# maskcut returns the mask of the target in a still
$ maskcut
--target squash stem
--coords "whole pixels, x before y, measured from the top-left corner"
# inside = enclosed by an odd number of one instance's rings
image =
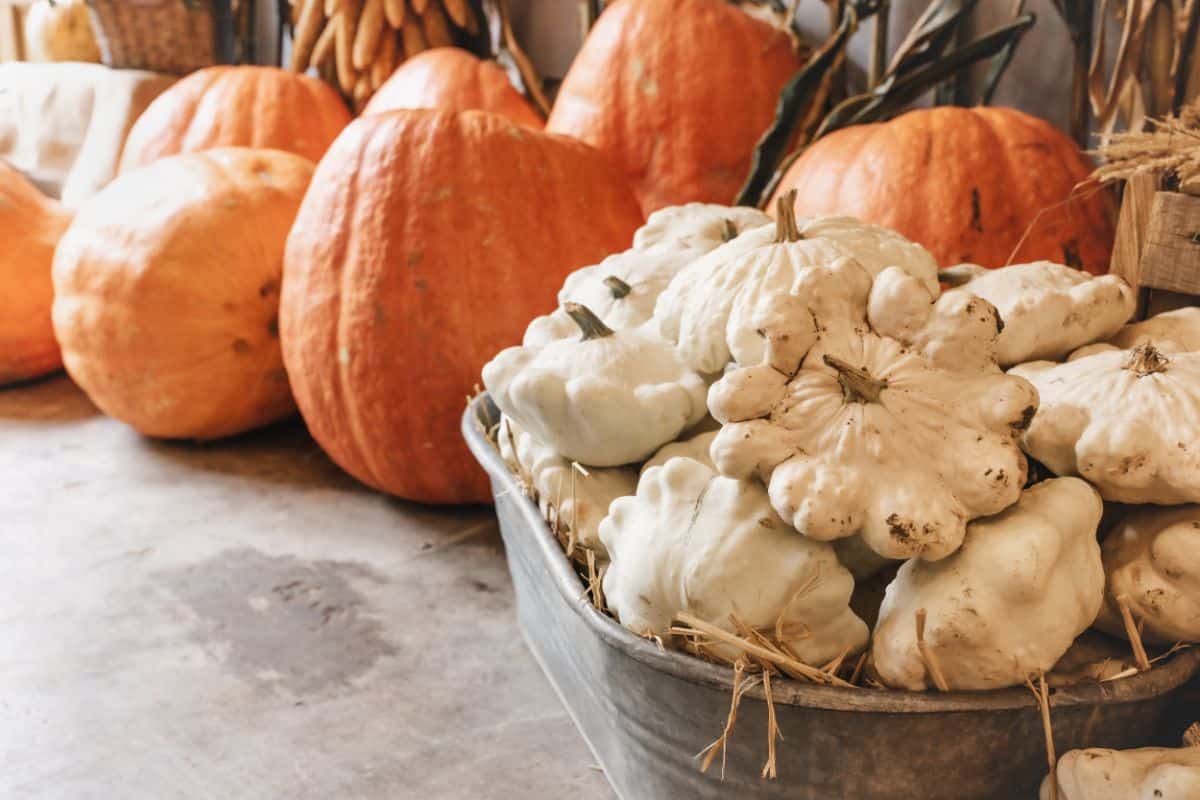
[[[722,242],[729,242],[738,236],[738,231],[734,223],[731,219],[725,218],[722,225],[722,231],[721,236]]]
[[[626,282],[614,275],[609,275],[602,281],[609,290],[614,300],[618,300],[627,296],[631,291],[632,287]]]
[[[580,328],[582,335],[581,342],[605,337],[613,335],[613,330],[606,326],[592,311],[582,304],[569,302],[562,305],[564,310]]]
[[[856,367],[840,359],[826,354],[823,358],[824,363],[835,370],[838,374],[838,380],[843,390],[845,402],[860,403],[874,403],[879,402],[883,391],[888,388],[888,381],[872,377],[866,370]]]
[[[1132,371],[1140,378],[1159,372],[1165,372],[1170,361],[1151,342],[1146,342],[1133,349],[1122,365],[1122,368]]]
[[[775,243],[795,242],[804,238],[800,232],[795,214],[795,204],[798,193],[796,189],[791,189],[778,198],[776,206],[776,234]]]

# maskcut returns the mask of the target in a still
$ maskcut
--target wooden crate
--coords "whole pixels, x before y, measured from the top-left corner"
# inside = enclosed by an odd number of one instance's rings
[[[1200,196],[1182,191],[1165,190],[1159,175],[1139,175],[1126,182],[1110,272],[1122,277],[1138,290],[1138,319],[1171,309],[1200,304]]]

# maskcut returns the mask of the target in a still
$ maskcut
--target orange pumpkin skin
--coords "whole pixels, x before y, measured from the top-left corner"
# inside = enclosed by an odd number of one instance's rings
[[[972,263],[993,267],[1044,259],[1079,267],[1094,273],[1107,273],[1114,234],[1112,201],[1108,194],[1085,186],[1073,196],[1076,186],[1086,181],[1093,168],[1073,141],[1046,121],[1009,108],[940,107],[912,111],[886,123],[863,125],[839,130],[817,141],[788,169],[774,196],[795,187],[798,191],[796,210],[799,215],[846,214],[894,229],[927,247],[942,265]]]
[[[607,7],[588,36],[565,77],[545,129],[573,136],[599,148],[629,174],[646,214],[664,206],[693,202],[732,203],[746,178],[757,141],[773,122],[779,91],[802,65],[787,35],[720,0],[618,0]]]
[[[643,218],[627,180],[604,157],[577,141],[529,130],[491,113],[408,110],[362,116],[345,130],[319,165],[288,241],[280,321],[284,356],[298,406],[314,438],[340,466],[366,484],[404,498],[431,503],[490,502],[487,481],[462,442],[458,427],[465,399],[480,381],[480,369],[500,348],[519,343],[529,319],[554,307],[558,287],[567,273],[626,247]]]
[[[19,172],[4,161],[0,161],[0,385],[31,379],[56,371],[61,367],[61,357],[51,323],[52,290],[51,269],[55,247],[70,222],[70,214],[55,201],[46,197]]]
[[[54,325],[68,373],[100,409],[148,436],[207,440],[231,435],[275,421],[294,412],[278,339],[278,308],[285,240],[313,171],[312,162],[291,153],[244,148],[224,148],[166,158],[118,177],[82,207],[61,241],[54,259]]]
[[[120,171],[137,168],[165,156],[227,146],[277,149],[297,154],[316,162],[352,117],[342,100],[330,86],[318,79],[267,66],[216,66],[199,70],[179,80],[151,103],[133,125],[122,152]]]
[[[545,121],[513,86],[504,71],[496,62],[482,60],[464,49],[455,47],[440,47],[424,51],[404,62],[379,88],[364,108],[364,114],[402,109],[435,108],[454,111],[481,110],[499,114],[516,123],[535,129],[542,129]]]

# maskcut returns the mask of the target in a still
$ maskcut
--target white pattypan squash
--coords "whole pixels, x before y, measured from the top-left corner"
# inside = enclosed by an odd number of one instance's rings
[[[639,474],[631,468],[611,468],[589,467],[580,470],[548,446],[538,441],[507,417],[503,417],[497,436],[500,452],[508,466],[534,490],[540,510],[548,519],[552,506],[560,523],[571,526],[577,543],[607,559],[607,553],[599,537],[599,524],[607,514],[610,503],[618,497],[635,494]]]
[[[1094,748],[1068,751],[1058,759],[1055,773],[1046,777],[1041,785],[1039,800],[1142,800],[1194,800],[1200,797],[1200,747],[1152,748],[1124,750]],[[1057,791],[1052,793],[1051,782],[1057,780]]]
[[[669,629],[680,611],[732,632],[731,613],[750,627],[770,635],[783,634],[781,643],[810,666],[824,664],[847,650],[860,651],[869,639],[866,625],[848,608],[854,580],[838,563],[830,546],[800,536],[775,515],[760,484],[721,477],[701,463],[687,458],[675,458],[642,474],[636,495],[615,500],[599,531],[612,560],[602,583],[608,606],[623,625],[641,635],[670,639]],[[725,657],[737,656],[728,648],[717,649]]]
[[[771,220],[766,214],[756,208],[741,206],[734,207],[696,202],[659,209],[651,214],[644,225],[634,233],[633,248],[641,250],[664,245],[690,250],[697,254],[706,253],[735,238],[744,231],[769,224]]]
[[[732,359],[743,365],[759,363],[764,356],[764,328],[773,328],[776,337],[804,337],[810,342],[817,330],[843,316],[852,323],[863,319],[872,278],[890,266],[912,276],[924,289],[923,298],[928,305],[937,294],[936,264],[926,250],[891,231],[843,217],[796,220],[785,198],[780,201],[775,228],[756,228],[681,270],[660,296],[653,315],[662,335],[678,344],[686,363],[697,371],[711,373],[721,370]],[[808,275],[815,270],[827,270],[823,278]],[[792,344],[800,357],[803,349]]]
[[[1002,367],[1039,359],[1060,360],[1077,348],[1112,336],[1133,314],[1136,302],[1134,292],[1125,281],[1114,275],[1094,276],[1070,267],[1045,261],[980,271],[976,276],[948,292],[975,295],[989,301],[998,311],[1004,327],[998,339],[997,358]]]
[[[1043,481],[1024,492],[1017,504],[995,516],[972,521],[961,549],[937,563],[912,560],[903,565],[887,590],[873,638],[873,664],[881,680],[888,686],[919,691],[935,685],[917,646],[916,615],[921,608],[927,612],[924,640],[948,686],[955,690],[993,689],[1020,684],[1030,672],[1049,671],[1076,639],[1094,621],[1103,600],[1104,577],[1096,531],[1104,507],[1098,494],[1085,482],[1072,477]]]
[[[858,534],[873,551],[889,559],[919,558],[937,560],[958,549],[969,520],[1001,511],[1018,500],[1027,468],[1016,439],[1037,408],[1037,392],[1024,380],[1006,377],[988,356],[996,337],[995,309],[976,297],[965,300],[945,297],[932,306],[926,301],[922,313],[902,291],[889,291],[887,304],[872,293],[872,316],[908,337],[912,344],[868,330],[829,327],[792,377],[770,363],[736,369],[714,384],[707,400],[714,417],[725,424],[712,446],[713,461],[724,476],[739,477],[759,476],[767,484],[774,509],[804,535],[824,542]],[[945,329],[948,335],[934,338],[927,331]],[[919,296],[925,291],[905,276]],[[902,272],[888,269],[882,277]]]
[[[1134,618],[1144,625],[1142,635],[1144,639],[1163,643],[1200,642],[1200,505],[1187,505],[1171,508],[1142,507],[1130,509],[1102,543],[1102,552],[1107,580],[1104,606],[1096,626],[1115,635],[1125,637],[1125,631],[1116,597],[1125,595]]]
[[[1192,351],[1200,350],[1200,307],[1185,307],[1160,313],[1143,321],[1129,324],[1120,329],[1108,342],[1119,349],[1132,349],[1142,344],[1149,342],[1165,352]]]
[[[1057,475],[1080,475],[1093,484],[1107,500],[1126,503],[1150,503],[1166,505],[1200,501],[1200,352],[1164,353],[1148,342],[1132,350],[1106,350],[1062,363],[1033,362],[1013,368],[1009,373],[1029,379],[1039,390],[1041,406],[1021,441],[1025,451]]]
[[[710,468],[715,469],[709,453],[709,449],[717,434],[717,430],[709,430],[679,441],[668,443],[662,447],[648,460],[642,466],[640,472],[644,474],[650,468],[663,465],[669,460],[676,457],[689,458],[698,462]]]
[[[504,349],[483,368],[483,380],[495,404],[524,429],[567,459],[594,466],[616,466],[642,461],[705,416],[706,382],[682,364],[672,346],[645,327],[612,331],[585,307],[569,303],[564,309],[579,326],[583,337],[553,341],[543,346],[521,346]]]

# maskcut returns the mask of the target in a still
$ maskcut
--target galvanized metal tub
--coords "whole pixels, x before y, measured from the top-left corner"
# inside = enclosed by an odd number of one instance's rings
[[[531,500],[525,497],[483,430],[496,422],[499,414],[485,394],[471,402],[461,427],[470,449],[490,476],[516,597],[518,622],[526,641],[621,800],[666,800],[698,798],[842,800],[953,800],[1033,798],[1047,769],[1042,722],[1033,694],[1022,688],[983,692],[925,693],[845,689],[776,680],[773,694],[783,741],[778,742],[778,780],[768,782],[759,776],[766,757],[766,707],[761,690],[751,691],[741,705],[721,778],[720,760],[704,775],[694,757],[720,733],[730,709],[732,670],[668,650],[632,634],[589,604],[581,582]],[[1197,671],[1200,653],[1185,649],[1146,673],[1116,681],[1059,688],[1049,698],[1057,752],[1074,748],[1174,745],[1197,710],[1180,701],[1181,689]]]

